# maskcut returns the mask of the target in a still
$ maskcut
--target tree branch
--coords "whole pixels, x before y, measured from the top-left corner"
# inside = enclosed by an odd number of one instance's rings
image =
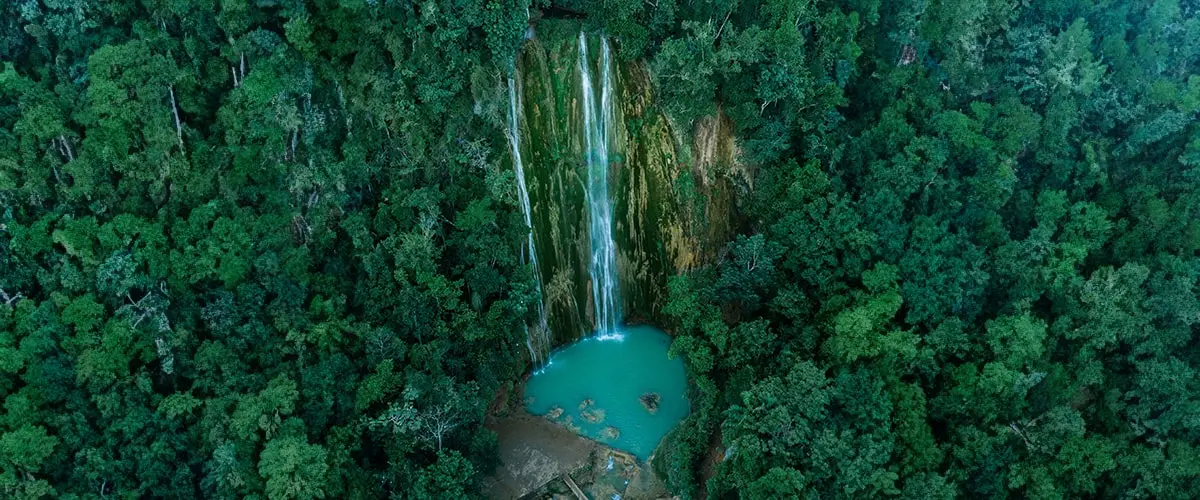
[[[174,87],[169,85],[168,88],[175,122],[175,126],[177,131],[177,136],[181,150],[184,146],[182,135],[181,121],[179,113],[173,88]]]
[[[66,156],[68,161],[74,161],[75,157],[69,143],[68,142],[63,134],[60,134],[58,137],[60,144],[60,152]]]
[[[715,45],[717,40],[719,40],[724,28],[730,17],[733,11],[732,7],[725,17],[715,36],[713,40]]]
[[[10,305],[14,302],[19,300],[23,298],[23,294],[17,293],[11,296],[4,290],[0,287],[0,299],[3,299],[5,305]]]

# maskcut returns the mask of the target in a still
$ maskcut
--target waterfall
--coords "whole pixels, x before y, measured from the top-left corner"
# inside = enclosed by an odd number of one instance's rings
[[[548,352],[560,341],[619,337],[630,318],[652,321],[659,319],[667,298],[668,276],[713,262],[734,228],[731,209],[736,189],[731,177],[711,174],[718,165],[736,165],[732,123],[723,117],[708,117],[703,129],[714,133],[679,138],[653,97],[652,79],[644,63],[622,64],[616,41],[576,30],[565,37],[532,38],[523,44],[506,89],[498,89],[493,106],[499,106],[501,132],[511,147],[522,215],[534,232],[516,240],[522,261],[532,261],[540,282],[526,294],[539,293],[541,301],[529,296],[527,348],[537,367],[549,366]],[[686,194],[677,190],[677,178],[702,171],[704,180]],[[695,142],[706,154],[691,155],[683,144]],[[693,165],[679,158],[704,157]],[[525,332],[517,324],[513,342]],[[548,327],[539,332],[543,312]]]
[[[619,338],[618,327],[620,319],[618,281],[616,263],[616,251],[613,236],[613,213],[608,183],[609,163],[609,150],[613,124],[615,120],[613,106],[613,86],[609,46],[605,36],[600,39],[600,95],[597,103],[588,56],[587,34],[581,32],[579,36],[579,61],[582,85],[584,130],[588,179],[587,184],[587,199],[589,206],[591,257],[590,269],[597,334],[600,339]]]
[[[526,247],[527,253],[523,252],[524,261],[530,264],[533,268],[538,295],[538,324],[531,328],[527,326],[527,346],[534,366],[540,366],[543,361],[540,355],[542,349],[548,351],[550,345],[546,312],[541,287],[540,272],[537,261],[537,256],[532,227],[532,216],[530,199],[525,176],[520,147],[519,111],[520,97],[514,78],[510,77],[508,81],[509,109],[509,132],[508,137],[512,153],[512,160],[518,187],[518,196],[526,225],[530,228]]]

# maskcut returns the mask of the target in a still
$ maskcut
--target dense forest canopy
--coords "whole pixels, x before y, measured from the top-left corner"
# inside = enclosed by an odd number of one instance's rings
[[[664,443],[652,465],[680,497],[813,498],[1089,497],[1200,498],[1200,257],[1200,4],[1195,0],[786,0],[428,1],[350,0],[15,0],[0,7],[0,495],[7,498],[456,498],[486,496],[479,482],[498,465],[495,434],[482,426],[490,400],[525,374],[524,327],[534,314],[538,286],[520,251],[529,231],[520,212],[504,134],[505,83],[532,19],[562,18],[611,37],[622,59],[647,61],[662,108],[681,130],[719,113],[734,125],[749,179],[737,197],[738,231],[717,263],[671,278],[665,325],[693,380],[692,414]]]

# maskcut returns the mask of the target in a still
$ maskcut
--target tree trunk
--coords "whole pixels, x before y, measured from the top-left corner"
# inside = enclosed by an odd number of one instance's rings
[[[168,86],[175,123],[175,125],[177,132],[177,136],[181,150],[184,146],[182,138],[182,134],[181,121],[176,102],[175,95],[173,91],[173,86]]]

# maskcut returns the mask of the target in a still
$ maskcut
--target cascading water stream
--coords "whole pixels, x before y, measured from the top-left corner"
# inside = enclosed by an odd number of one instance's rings
[[[514,80],[511,76],[508,80],[509,106],[509,132],[508,137],[512,151],[512,159],[518,186],[518,196],[526,224],[530,229],[527,242],[526,262],[532,266],[537,284],[538,300],[538,324],[531,328],[527,327],[527,346],[534,366],[540,366],[543,362],[540,352],[544,349],[548,351],[550,346],[547,319],[541,287],[540,271],[538,267],[536,248],[533,235],[531,206],[520,149],[519,112],[520,95]]]
[[[621,318],[616,259],[616,251],[613,236],[613,213],[608,183],[609,163],[609,149],[613,125],[615,119],[613,107],[613,86],[609,46],[605,36],[600,39],[600,97],[597,103],[588,56],[587,34],[581,32],[579,36],[579,61],[582,85],[585,146],[588,172],[587,197],[589,212],[591,255],[590,268],[593,300],[598,339],[620,338],[618,327]]]

